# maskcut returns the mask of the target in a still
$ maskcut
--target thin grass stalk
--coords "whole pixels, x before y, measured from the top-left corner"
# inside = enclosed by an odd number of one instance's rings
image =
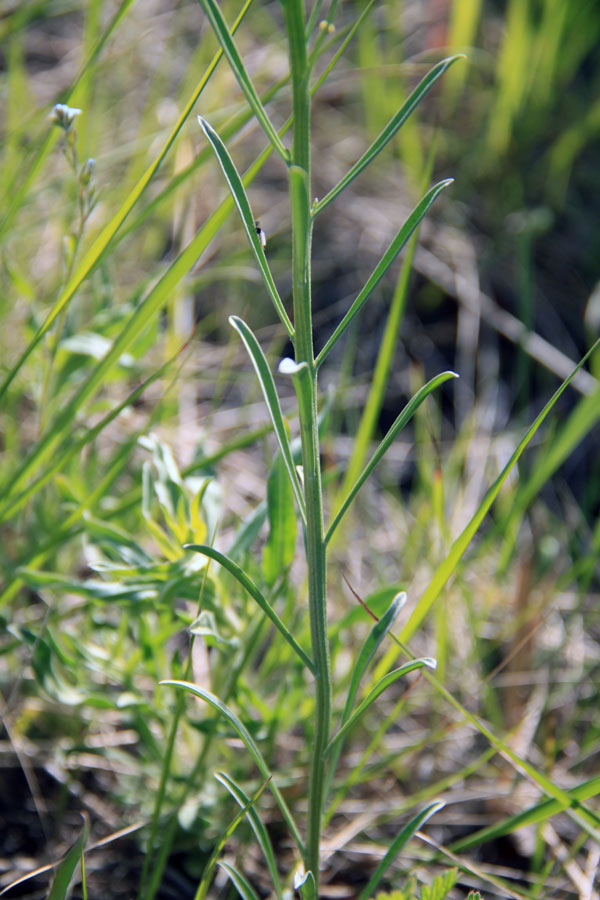
[[[312,654],[315,666],[316,714],[309,779],[305,866],[313,873],[318,897],[320,842],[325,774],[325,749],[329,740],[331,709],[331,681],[326,606],[326,550],[323,531],[323,513],[317,407],[317,375],[314,358],[311,312],[311,251],[312,221],[310,209],[310,68],[306,52],[305,17],[302,0],[291,0],[284,4],[286,30],[289,44],[293,105],[293,132],[290,175],[290,194],[293,250],[292,271],[296,364],[305,367],[305,376],[296,381],[298,393],[306,515],[305,542],[308,573],[309,608]]]

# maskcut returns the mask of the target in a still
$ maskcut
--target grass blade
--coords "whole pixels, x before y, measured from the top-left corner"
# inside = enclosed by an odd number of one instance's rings
[[[410,420],[416,411],[430,393],[447,380],[458,377],[456,373],[449,371],[440,374],[432,379],[413,396],[396,419],[379,445],[365,468],[347,495],[331,523],[325,537],[325,543],[329,542],[341,520],[361,488],[375,467],[387,451],[399,433]]]
[[[380,862],[368,883],[359,896],[358,900],[367,900],[371,897],[386,871],[392,863],[399,852],[430,817],[440,810],[445,804],[440,801],[435,801],[429,805],[409,822],[396,837]]]
[[[429,585],[424,592],[401,633],[401,639],[404,643],[409,640],[421,624],[447,582],[455,570],[468,546],[493,503],[510,472],[550,411],[576,374],[600,345],[600,339],[598,339],[560,386],[538,415],[527,431],[498,477],[485,494],[477,510],[467,525],[452,545],[447,556],[437,568]]]
[[[446,179],[433,187],[420,201],[398,232],[361,291],[342,320],[318,355],[315,362],[318,369],[333,347],[360,311],[370,296],[430,208],[441,192],[452,183],[454,179]]]
[[[365,698],[341,727],[328,744],[325,752],[328,756],[338,743],[354,726],[358,720],[380,695],[388,687],[400,678],[413,671],[426,667],[434,669],[436,665],[436,661],[430,657],[412,660],[389,673],[380,679]]]
[[[245,816],[257,801],[268,784],[270,780],[270,775],[243,808],[236,814],[217,842],[207,864],[195,895],[194,900],[204,900],[208,893],[215,869],[217,865],[218,858],[229,839]]]
[[[218,781],[223,784],[242,808],[247,807],[246,814],[256,838],[262,850],[271,878],[276,895],[282,900],[283,894],[276,862],[274,850],[267,831],[256,809],[251,805],[248,809],[249,799],[242,789],[224,772],[219,772],[215,776]]]
[[[313,216],[317,215],[343,191],[376,157],[396,134],[437,81],[455,61],[464,57],[460,55],[456,55],[443,60],[430,70],[395,115],[385,127],[366,152],[332,190],[322,199],[313,205]]]
[[[65,900],[67,895],[73,874],[83,852],[87,838],[89,829],[89,825],[86,818],[84,818],[82,829],[76,841],[67,853],[59,865],[55,875],[51,890],[48,896],[48,900]]]
[[[270,120],[246,71],[231,34],[217,3],[213,0],[199,0],[208,18],[239,85],[271,144],[277,151],[285,162],[289,162],[290,156]]]
[[[315,670],[313,662],[296,641],[292,634],[281,620],[271,605],[258,588],[251,578],[231,559],[212,547],[205,545],[186,544],[184,548],[198,552],[216,561],[228,571],[253,598],[299,657],[307,668],[314,674]]]
[[[198,121],[202,128],[215,153],[229,187],[242,221],[243,226],[275,308],[291,340],[294,338],[294,329],[286,312],[270,271],[251,210],[249,201],[240,176],[221,138],[207,121],[199,116]]]
[[[228,321],[239,334],[248,352],[257,375],[279,444],[285,465],[288,472],[298,507],[304,523],[306,523],[306,510],[304,498],[294,463],[293,457],[284,422],[273,377],[266,359],[256,337],[246,323],[240,318],[232,315]]]
[[[244,875],[235,867],[229,863],[222,861],[217,864],[221,868],[228,874],[243,900],[259,900],[258,896]]]
[[[224,716],[237,733],[248,750],[262,775],[268,780],[272,777],[266,763],[252,737],[241,721],[229,707],[218,698],[199,686],[189,682],[174,680],[164,680],[158,684],[181,688],[193,694],[203,700]],[[303,844],[299,831],[284,799],[276,785],[271,781],[270,787],[282,814],[301,853],[303,855]]]

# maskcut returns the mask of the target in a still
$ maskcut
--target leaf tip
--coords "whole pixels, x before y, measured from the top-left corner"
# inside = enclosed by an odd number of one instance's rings
[[[437,661],[436,659],[427,657],[422,659],[422,663],[427,667],[432,669],[433,670],[437,669]]]

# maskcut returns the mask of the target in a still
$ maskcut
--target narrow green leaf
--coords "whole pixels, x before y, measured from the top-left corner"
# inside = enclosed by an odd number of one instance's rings
[[[313,205],[313,216],[317,215],[343,191],[378,155],[394,136],[438,80],[453,63],[465,56],[461,54],[450,57],[436,64],[422,80],[402,106],[359,160],[331,191],[322,199]]]
[[[269,535],[263,551],[263,571],[267,585],[273,585],[278,578],[285,573],[293,561],[295,553],[297,533],[297,522],[294,505],[294,495],[282,456],[277,454],[270,471],[267,483],[267,499],[269,522]]]
[[[190,97],[161,150],[127,197],[117,212],[101,232],[84,255],[76,270],[35,335],[6,377],[0,388],[0,400],[22,366],[84,281],[97,264],[115,235],[139,199],[165,158],[222,56],[222,51],[218,51],[207,68],[203,76]],[[234,30],[238,27],[253,0],[247,0],[234,24]],[[125,10],[129,4],[123,3],[121,8]],[[115,23],[119,20],[115,16]]]
[[[269,776],[266,781],[262,784],[245,806],[240,809],[220,837],[215,846],[203,873],[202,877],[193,900],[205,900],[208,893],[215,869],[218,863],[218,859],[228,840],[233,834],[244,817],[255,804],[272,778]]]
[[[286,430],[273,377],[266,359],[258,342],[252,331],[242,319],[236,316],[230,316],[229,321],[232,326],[239,334],[247,350],[257,375],[267,407],[293,489],[297,505],[304,522],[306,522],[306,509],[303,495],[294,463],[291,449]]]
[[[368,900],[373,894],[385,873],[400,851],[431,816],[443,808],[445,804],[440,801],[434,801],[412,819],[402,830],[392,842],[368,883],[359,896],[358,900]]]
[[[263,853],[270,875],[274,890],[277,896],[281,900],[283,893],[277,867],[276,859],[272,844],[267,831],[255,807],[249,807],[246,814],[256,838]],[[223,784],[242,808],[248,807],[249,799],[243,790],[224,772],[218,772],[215,776],[218,781]]]
[[[198,552],[214,560],[227,569],[253,598],[282,635],[309,670],[314,674],[315,670],[314,664],[298,643],[253,581],[234,561],[214,548],[207,545],[186,544],[183,548]]]
[[[461,852],[481,844],[512,833],[520,828],[546,821],[563,810],[565,806],[555,799],[547,799],[532,806],[525,810],[507,818],[500,822],[482,829],[455,842],[449,847],[453,852]],[[577,803],[596,796],[600,793],[600,776],[596,776],[568,791],[568,795],[573,805]]]
[[[430,658],[421,658],[408,662],[381,678],[342,726],[328,744],[325,752],[328,756],[338,743],[354,726],[364,713],[382,693],[389,686],[402,677],[411,672],[424,667],[435,669],[436,661]]]
[[[407,596],[405,592],[400,592],[393,599],[385,613],[374,625],[363,645],[353,668],[344,711],[342,718],[342,724],[347,720],[353,707],[360,682],[381,643],[392,627],[400,611],[406,603]]]
[[[87,838],[89,829],[87,818],[83,817],[83,827],[76,841],[69,850],[57,868],[52,887],[48,896],[48,900],[65,900],[69,889],[74,872],[83,852]]]
[[[498,477],[487,491],[472,518],[452,545],[447,556],[437,568],[430,583],[419,600],[411,616],[401,632],[401,640],[405,643],[412,637],[421,624],[447,582],[455,570],[468,546],[493,503],[512,469],[548,414],[571,381],[587,360],[600,345],[600,339],[598,339],[546,404],[527,431]]]
[[[262,775],[267,779],[271,779],[271,774],[258,748],[250,734],[240,720],[227,705],[214,695],[199,686],[189,682],[174,680],[164,680],[158,684],[181,688],[193,694],[206,702],[225,717],[237,733],[248,750]],[[270,785],[271,790],[301,854],[303,856],[303,844],[299,831],[286,803],[275,783],[271,780]]]
[[[328,528],[324,542],[328,543],[349,507],[363,485],[396,438],[399,433],[406,425],[429,394],[444,382],[452,378],[458,377],[456,373],[448,371],[440,374],[432,379],[413,396],[393,423],[386,435],[373,454],[370,460],[342,503],[334,518]]]
[[[259,900],[258,896],[251,885],[243,874],[235,867],[229,863],[221,861],[217,864],[221,868],[228,874],[243,900]]]
[[[289,152],[283,144],[271,122],[246,71],[229,29],[217,3],[213,0],[199,0],[207,16],[235,76],[253,111],[271,144],[287,164],[290,157]]]
[[[206,120],[198,115],[198,121],[213,149],[229,186],[232,196],[241,218],[243,226],[274,306],[291,340],[294,338],[294,329],[285,310],[269,268],[263,247],[258,235],[255,220],[252,214],[250,204],[241,178],[221,138]]]
[[[446,179],[436,185],[423,197],[409,216],[396,235],[366,283],[346,314],[316,358],[315,365],[319,367],[337,342],[360,311],[395,259],[441,192],[452,183],[454,179]]]

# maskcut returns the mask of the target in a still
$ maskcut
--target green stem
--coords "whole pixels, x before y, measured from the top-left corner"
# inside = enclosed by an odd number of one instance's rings
[[[290,173],[290,199],[292,215],[293,245],[292,275],[296,362],[306,364],[305,375],[297,383],[299,406],[306,516],[305,539],[308,574],[309,607],[312,653],[315,666],[316,716],[309,781],[308,812],[305,865],[313,874],[318,897],[320,847],[325,775],[325,749],[328,743],[330,730],[331,688],[326,599],[326,548],[323,531],[323,515],[317,408],[317,375],[314,358],[311,311],[311,251],[312,221],[310,209],[310,70],[306,54],[305,18],[302,0],[288,0],[283,4],[289,46],[292,86],[294,127]]]

